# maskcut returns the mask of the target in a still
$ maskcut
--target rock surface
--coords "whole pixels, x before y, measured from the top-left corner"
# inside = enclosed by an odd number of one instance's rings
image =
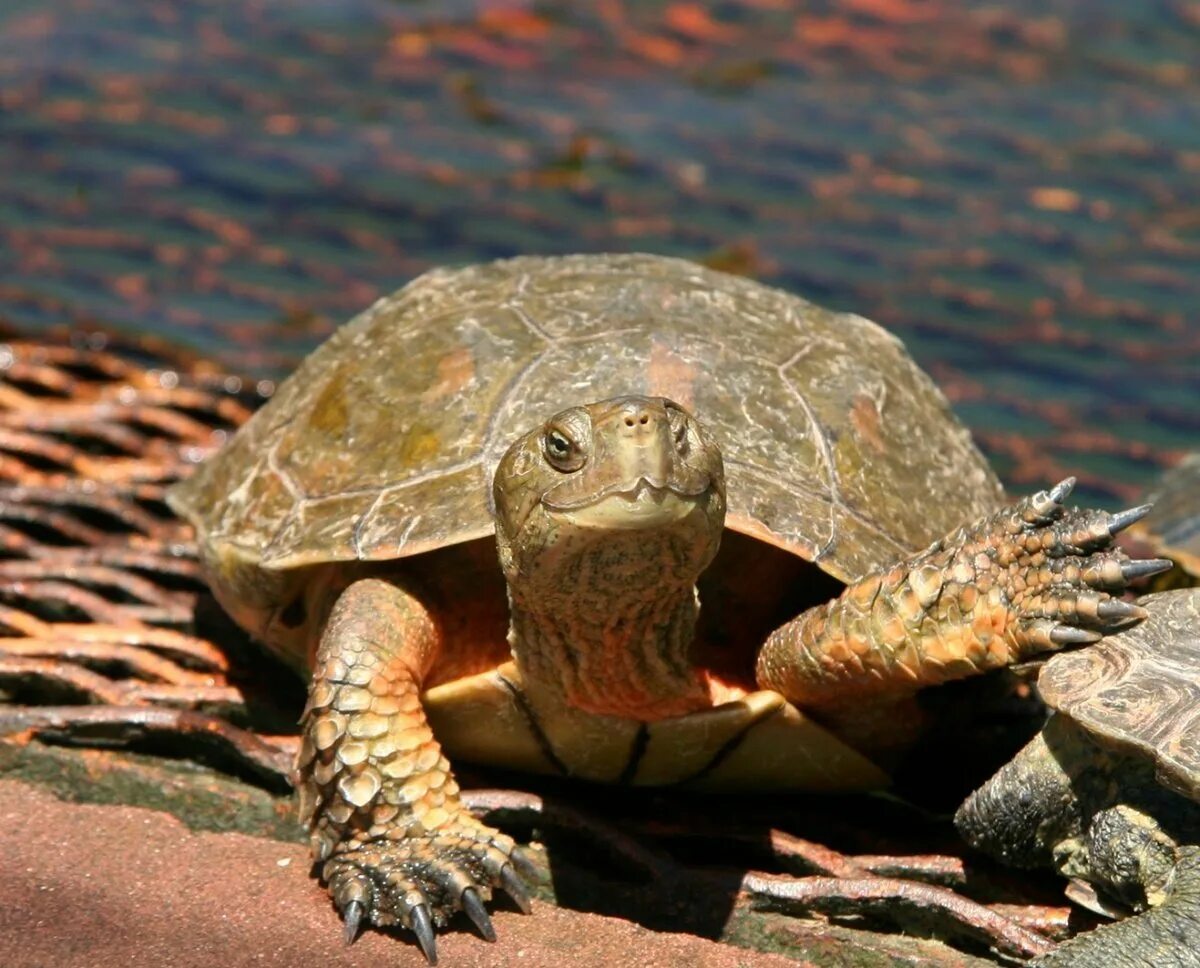
[[[228,833],[193,832],[169,814],[134,807],[69,804],[32,785],[0,780],[0,850],[4,873],[0,903],[0,950],[7,968],[97,968],[150,965],[158,968],[268,966],[335,968],[342,966],[424,966],[424,960],[410,941],[370,931],[347,949],[325,893],[308,874],[307,850],[303,846]],[[689,935],[653,933],[629,922],[537,904],[529,918],[509,909],[493,915],[500,941],[491,946],[462,926],[439,937],[440,963],[457,967],[514,965],[526,968],[593,965],[698,966],[705,968],[795,965],[790,959],[733,948]]]

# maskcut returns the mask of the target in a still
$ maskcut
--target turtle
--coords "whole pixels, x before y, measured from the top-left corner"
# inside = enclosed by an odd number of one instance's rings
[[[1155,588],[1183,587],[1200,582],[1200,451],[1188,454],[1177,464],[1163,474],[1147,492],[1146,501],[1154,506],[1154,513],[1141,520],[1128,531],[1131,538],[1142,541],[1156,554],[1174,560],[1178,567],[1155,578]]]
[[[720,790],[865,790],[887,785],[889,765],[919,731],[918,689],[1098,637],[1140,619],[1142,610],[1119,597],[1126,583],[1165,564],[1131,558],[1113,545],[1113,535],[1142,515],[1065,507],[1071,481],[1007,504],[999,481],[942,394],[888,331],[853,313],[829,311],[778,289],[679,259],[643,254],[524,257],[424,274],[345,324],[311,354],[221,450],[169,493],[170,506],[194,525],[207,582],[227,614],[309,680],[295,779],[315,861],[351,941],[365,924],[407,927],[432,963],[438,929],[462,910],[486,939],[496,938],[485,905],[499,887],[527,911],[531,861],[511,839],[464,809],[449,758],[600,782]]]
[[[1118,968],[1151,965],[1179,968],[1200,966],[1200,586],[1154,593],[1137,600],[1147,615],[1143,622],[1090,646],[1050,657],[1038,675],[1038,691],[1053,713],[1033,740],[961,805],[954,820],[968,843],[1008,863],[1026,867],[1052,866],[1070,879],[1069,896],[1104,915],[1131,917],[1077,936],[1036,963],[1055,968]]]
[[[1039,734],[961,806],[954,821],[969,843],[994,857],[1021,866],[1053,866],[1069,878],[1068,894],[1080,904],[1108,917],[1138,916],[1084,935],[1044,959],[1051,966],[1200,965],[1200,704],[1200,586],[1200,551],[1200,453],[1192,453],[1163,475],[1145,494],[1154,511],[1130,527],[1131,546],[1144,544],[1178,564],[1149,582],[1156,591],[1138,601],[1148,615],[1143,623],[1076,652],[1054,656],[1039,670],[1038,691],[1053,713]]]

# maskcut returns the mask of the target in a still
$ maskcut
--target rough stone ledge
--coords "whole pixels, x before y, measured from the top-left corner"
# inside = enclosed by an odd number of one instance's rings
[[[66,803],[37,787],[10,780],[0,782],[0,948],[6,968],[138,968],[199,968],[255,966],[338,968],[342,966],[424,966],[424,960],[409,941],[369,931],[347,949],[324,890],[309,875],[306,847],[233,833],[194,832],[169,814],[141,808]],[[626,921],[537,904],[531,917],[503,909],[493,915],[500,942],[489,944],[461,928],[439,937],[440,964],[460,968],[518,965],[527,968],[600,965],[679,966],[722,968],[796,965],[791,959],[734,948],[689,935],[656,933]]]

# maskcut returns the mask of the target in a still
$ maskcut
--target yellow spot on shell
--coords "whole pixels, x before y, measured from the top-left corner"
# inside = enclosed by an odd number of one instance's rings
[[[345,379],[341,372],[334,370],[332,376],[320,392],[310,411],[309,428],[338,439],[344,437],[348,424],[349,409],[347,405]]]
[[[408,467],[414,467],[422,465],[439,452],[441,448],[439,436],[431,430],[423,430],[414,426],[401,440],[398,447],[401,466]]]

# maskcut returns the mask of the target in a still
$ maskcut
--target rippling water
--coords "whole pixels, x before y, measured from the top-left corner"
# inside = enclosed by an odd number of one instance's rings
[[[1132,499],[1160,467],[1200,444],[1200,4],[1192,0],[1021,0],[1005,3],[894,0],[694,2],[387,2],[383,0],[6,0],[0,15],[0,313],[28,327],[81,319],[171,336],[245,371],[278,374],[348,315],[428,266],[530,252],[646,250],[684,255],[788,287],[820,302],[870,315],[894,329],[942,384],[1015,490],[1078,470],[1087,495],[1110,504]]]

